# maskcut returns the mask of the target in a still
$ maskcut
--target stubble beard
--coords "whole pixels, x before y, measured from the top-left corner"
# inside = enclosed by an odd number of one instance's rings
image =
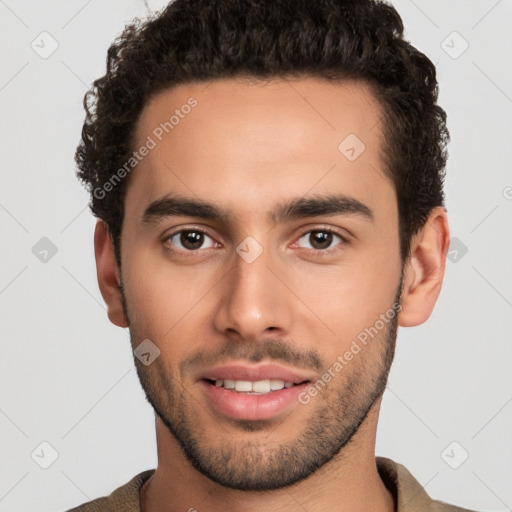
[[[139,378],[147,399],[162,422],[179,444],[188,460],[199,472],[213,481],[225,487],[245,491],[269,491],[290,486],[306,478],[338,455],[343,457],[343,448],[353,439],[374,405],[384,392],[394,356],[398,324],[398,309],[402,283],[401,279],[391,310],[396,312],[384,329],[362,349],[324,389],[306,405],[298,404],[292,413],[297,414],[297,406],[309,416],[307,427],[302,429],[294,439],[284,443],[277,443],[272,440],[272,434],[286,418],[278,422],[271,420],[231,420],[223,427],[209,427],[219,423],[219,419],[209,414],[208,421],[197,420],[207,413],[185,387],[175,379],[162,363],[162,358],[157,358],[149,367],[134,358]],[[233,438],[226,439],[227,433],[234,426],[238,430],[235,437],[240,438],[239,432],[259,432],[254,436],[246,435],[243,441]],[[144,337],[138,335],[136,327],[130,321],[130,336],[133,350]],[[258,355],[247,359],[254,361],[263,357],[261,349],[255,344]],[[128,309],[124,299],[127,318]],[[262,442],[263,432],[267,434]]]

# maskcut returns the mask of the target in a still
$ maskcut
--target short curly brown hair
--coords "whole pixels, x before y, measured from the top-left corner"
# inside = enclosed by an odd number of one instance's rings
[[[108,48],[106,74],[95,81],[84,97],[86,116],[75,157],[78,178],[86,185],[91,195],[90,209],[95,216],[106,221],[113,243],[117,262],[121,265],[120,243],[124,211],[124,198],[128,180],[124,179],[107,194],[97,194],[133,154],[133,139],[137,121],[149,99],[163,90],[186,82],[247,76],[259,79],[269,79],[289,76],[309,76],[337,80],[352,78],[364,80],[371,85],[384,110],[385,152],[385,171],[395,185],[398,201],[400,248],[403,263],[409,255],[411,239],[423,226],[434,206],[444,206],[443,186],[449,136],[445,111],[437,105],[438,89],[435,66],[426,56],[403,39],[403,22],[393,7],[380,0],[175,0],[159,13],[145,20],[136,18]]]

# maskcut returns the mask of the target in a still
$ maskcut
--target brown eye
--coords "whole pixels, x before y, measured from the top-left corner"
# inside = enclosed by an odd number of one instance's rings
[[[299,242],[304,241],[310,244],[310,247],[305,248],[310,248],[316,251],[325,252],[329,252],[328,250],[332,248],[332,245],[338,238],[340,242],[344,241],[343,237],[329,230],[324,229],[322,230],[312,230],[305,233],[300,237]],[[340,245],[339,243],[335,245]]]
[[[170,235],[167,239],[172,246],[184,251],[192,251],[204,248],[213,247],[213,241],[205,232],[198,230],[183,230]],[[206,239],[210,240],[210,244],[205,247],[203,246]]]

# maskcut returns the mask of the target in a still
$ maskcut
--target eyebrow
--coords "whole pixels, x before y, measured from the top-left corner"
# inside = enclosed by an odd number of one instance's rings
[[[366,205],[357,199],[340,194],[334,195],[320,195],[296,198],[277,205],[267,216],[269,220],[275,223],[281,223],[293,220],[319,216],[355,215],[373,222],[374,218],[372,210]],[[231,216],[227,211],[216,205],[205,201],[176,195],[167,195],[152,202],[145,210],[142,217],[142,224],[154,224],[164,219],[177,216],[196,217],[225,223],[229,223]]]

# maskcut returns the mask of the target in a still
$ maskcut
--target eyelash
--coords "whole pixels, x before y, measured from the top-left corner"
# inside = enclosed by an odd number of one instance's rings
[[[323,250],[321,249],[306,249],[311,253],[322,256],[329,255],[335,251],[340,250],[339,246],[347,245],[349,242],[346,237],[342,235],[336,230],[329,228],[317,227],[319,228],[310,229],[305,231],[298,237],[297,241],[304,237],[305,235],[316,232],[332,234],[338,236],[342,241],[332,248]],[[182,233],[191,232],[204,234],[213,240],[213,237],[209,235],[209,233],[203,229],[191,227],[192,228],[183,229],[174,232],[165,237],[164,242],[170,241],[173,237]],[[172,253],[188,254],[192,256],[202,249],[189,250],[173,249],[169,247],[166,249]]]

